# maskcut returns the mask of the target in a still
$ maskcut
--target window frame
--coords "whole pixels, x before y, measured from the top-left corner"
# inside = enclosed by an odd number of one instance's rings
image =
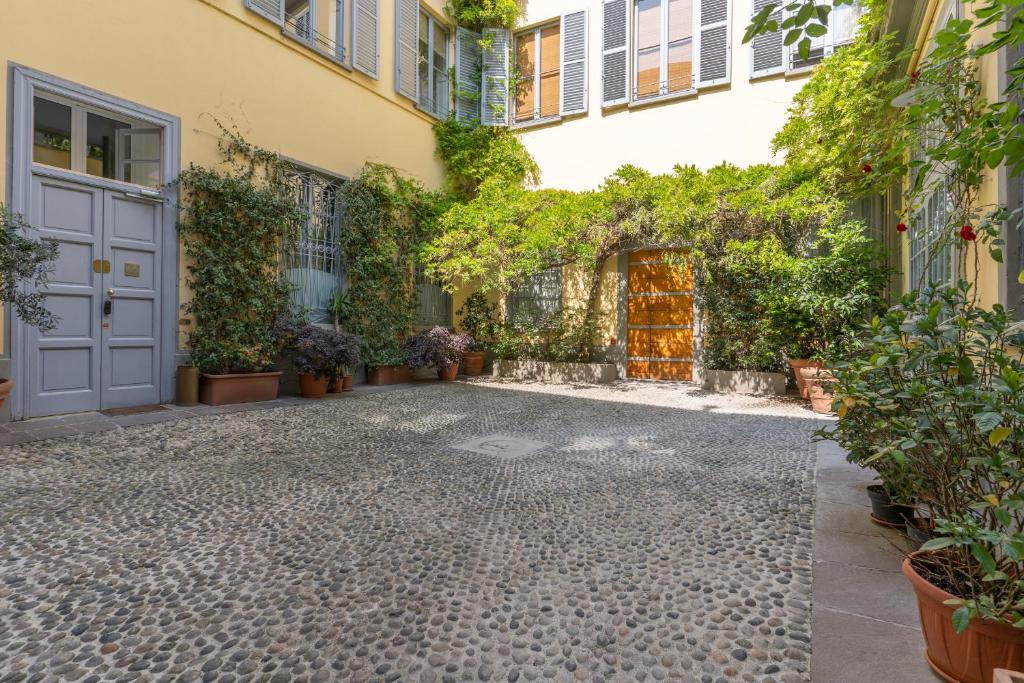
[[[419,54],[420,40],[418,34],[416,38],[417,50],[417,70],[415,75],[416,81],[417,95],[415,104],[416,108],[435,118],[442,119],[446,118],[452,111],[451,103],[452,93],[451,80],[449,73],[452,67],[451,46],[453,32],[447,22],[440,19],[423,3],[419,1],[418,6],[419,19],[417,24],[421,26],[424,17],[428,20],[427,31],[428,43],[426,56]],[[444,54],[445,64],[443,71],[447,84],[443,109],[437,109],[438,102],[432,102],[433,106],[426,106],[421,88],[419,66],[425,57],[428,65],[428,81],[427,85],[428,93],[434,93],[436,69],[433,63],[433,57],[435,53],[435,27],[439,27],[443,30],[445,38]]]
[[[561,16],[512,33],[512,49],[513,55],[518,55],[517,43],[521,36],[533,33],[534,47],[534,68],[533,81],[534,105],[531,117],[522,119],[518,117],[519,109],[516,103],[517,97],[514,89],[510,89],[509,98],[514,106],[510,120],[510,126],[528,126],[533,124],[550,122],[559,120],[561,116],[562,58],[560,47],[557,55],[559,86],[558,94],[559,98],[559,106],[555,113],[545,116],[541,114],[540,102],[541,82],[544,74],[541,69],[542,47],[542,32],[553,27],[558,27],[559,33],[559,47],[561,45],[563,28],[561,24]],[[518,64],[516,64],[517,75],[518,77]]]
[[[520,317],[523,307],[529,304],[533,305],[533,319],[539,315],[553,315],[560,314],[564,309],[564,275],[561,265],[535,273],[511,289],[506,296],[505,307],[506,320],[514,325]],[[542,293],[546,284],[544,278],[557,279],[557,296],[537,296],[538,292]],[[539,302],[554,302],[556,306],[548,307]]]
[[[347,273],[345,255],[341,247],[342,237],[345,227],[340,192],[347,179],[289,160],[286,174],[289,179],[297,184],[296,190],[302,194],[297,204],[307,216],[297,235],[289,235],[282,243],[280,269],[283,276],[287,270],[309,270],[327,273],[335,277],[334,293],[344,291]],[[332,256],[333,267],[330,271],[309,266],[307,260],[313,257],[312,250],[305,247],[305,243],[313,244],[306,237],[314,232],[310,227],[317,219],[316,212],[312,210],[316,189],[311,185],[313,177],[321,185],[320,192],[329,187],[333,193],[333,210],[331,231],[334,238],[331,248],[334,252]],[[324,314],[313,322],[324,323],[331,322],[325,309],[314,308],[306,306],[308,302],[300,300],[299,286],[292,282],[296,289],[292,294],[293,302],[306,308],[312,314]],[[318,243],[322,245],[326,243],[322,238]]]
[[[317,54],[349,70],[352,68],[348,61],[349,57],[348,43],[345,31],[350,27],[345,16],[346,11],[354,11],[354,2],[350,0],[309,0],[308,16],[310,17],[310,23],[305,36],[295,29],[287,12],[286,0],[280,0],[281,16],[280,26],[282,35],[308,48]],[[317,24],[318,2],[335,3],[334,29],[337,39],[333,40],[326,35],[319,32]],[[249,6],[250,10],[264,16],[263,13]]]
[[[855,21],[859,22],[860,17],[868,11],[858,0],[853,0],[852,4],[843,5],[838,8],[834,8],[830,15],[826,34],[818,38],[822,41],[820,46],[811,48],[812,52],[806,60],[801,60],[797,43],[785,47],[785,74],[797,74],[804,73],[812,69],[841,48],[853,42],[856,32],[849,37],[838,41],[835,36],[836,24],[834,20],[837,10],[843,11],[848,9],[857,13]],[[814,55],[813,51],[818,49],[822,50],[820,55]]]
[[[669,51],[669,32],[670,24],[669,11],[671,0],[660,0],[659,77],[657,94],[638,96],[639,66],[640,68],[638,32],[639,28],[639,1],[631,0],[632,5],[629,56],[632,63],[630,73],[629,104],[636,105],[670,99],[690,96],[698,92],[698,63],[697,42],[700,29],[698,23],[698,3],[702,0],[691,0],[690,12],[691,80],[689,87],[674,91],[668,90]]]
[[[36,90],[32,96],[32,105],[30,115],[30,128],[33,138],[30,144],[30,161],[32,165],[91,178],[98,178],[129,186],[143,195],[154,195],[158,193],[165,182],[164,171],[166,149],[165,142],[166,129],[146,121],[43,90]],[[88,151],[88,119],[89,113],[128,125],[128,130],[160,130],[160,158],[156,160],[160,169],[160,182],[153,186],[123,180],[124,165],[116,150],[113,165],[116,170],[114,178],[92,174],[87,171]],[[35,99],[40,99],[64,106],[69,107],[71,111],[70,147],[70,168],[63,168],[34,160],[34,155],[36,123],[35,118]]]

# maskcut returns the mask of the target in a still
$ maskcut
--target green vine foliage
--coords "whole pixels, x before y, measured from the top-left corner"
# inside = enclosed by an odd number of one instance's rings
[[[451,0],[446,7],[446,13],[455,20],[456,25],[473,29],[478,31],[485,27],[507,28],[511,29],[515,27],[521,14],[519,0]]]
[[[269,371],[281,349],[281,342],[275,332],[274,321],[288,310],[288,287],[280,274],[278,261],[283,236],[296,228],[305,219],[283,174],[285,163],[275,154],[249,144],[237,133],[221,126],[223,137],[218,144],[224,158],[224,168],[208,168],[192,165],[177,179],[183,192],[180,227],[188,266],[187,283],[192,290],[192,298],[183,308],[194,320],[189,342],[192,361],[203,373],[239,373]]]
[[[477,195],[481,184],[488,179],[493,179],[509,185],[519,186],[539,183],[539,167],[513,132],[507,129],[495,126],[465,125],[452,118],[435,123],[434,130],[438,155],[444,165],[446,173],[446,189],[456,201],[468,201]]]
[[[46,285],[58,254],[57,243],[29,239],[26,235],[31,228],[20,215],[12,213],[0,203],[0,301],[11,304],[14,312],[23,322],[45,332],[53,329],[59,321],[56,316],[45,307],[45,296],[37,290]]]
[[[361,336],[363,344],[362,357],[369,367],[403,364],[406,360],[400,344],[411,329],[416,301],[413,277],[420,249],[431,236],[434,223],[442,205],[442,196],[423,189],[418,183],[404,178],[394,168],[369,163],[359,177],[342,186],[341,199],[345,207],[346,229],[342,234],[341,247],[346,257],[346,266],[349,279],[347,329]]]

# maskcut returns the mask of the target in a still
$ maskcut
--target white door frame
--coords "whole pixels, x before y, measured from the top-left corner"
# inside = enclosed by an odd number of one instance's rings
[[[145,121],[163,129],[163,180],[165,185],[177,179],[180,167],[180,118],[13,63],[9,68],[12,86],[8,139],[10,181],[7,190],[8,205],[13,212],[29,215],[32,175],[36,174],[121,192],[138,192],[140,186],[32,163],[32,140],[33,96],[38,92],[73,100],[134,119]],[[161,315],[159,395],[162,402],[172,401],[174,393],[173,380],[177,341],[178,283],[179,264],[177,218],[178,191],[175,185],[160,194],[166,203],[161,248]],[[12,420],[24,418],[29,383],[25,379],[29,329],[8,308],[6,317],[10,322],[10,376],[16,382],[11,397]]]

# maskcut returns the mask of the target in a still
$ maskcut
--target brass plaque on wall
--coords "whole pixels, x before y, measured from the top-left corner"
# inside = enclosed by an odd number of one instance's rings
[[[124,275],[127,277],[140,277],[140,264],[134,263],[125,263],[124,268]]]

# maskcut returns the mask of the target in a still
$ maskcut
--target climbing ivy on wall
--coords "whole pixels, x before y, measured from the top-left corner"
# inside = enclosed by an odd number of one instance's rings
[[[446,7],[447,14],[455,19],[457,25],[475,30],[479,30],[484,27],[493,27],[514,28],[521,14],[519,0],[451,0]]]
[[[363,343],[363,358],[370,368],[405,363],[405,356],[401,350],[401,342],[411,329],[416,301],[413,275],[419,251],[432,234],[432,228],[443,201],[441,195],[426,191],[420,184],[402,177],[393,167],[369,163],[359,177],[343,185],[340,198],[345,208],[345,229],[342,234],[341,247],[346,259],[351,309],[347,324],[351,331],[361,336]]]
[[[223,135],[218,144],[224,160],[219,169],[192,165],[180,174],[178,181],[183,193],[180,227],[187,261],[187,283],[193,295],[183,308],[194,320],[189,340],[192,362],[204,373],[260,372],[271,369],[281,348],[274,330],[274,321],[288,309],[288,286],[280,274],[278,261],[283,236],[299,226],[306,216],[296,205],[293,190],[284,176],[285,163],[277,154],[258,148],[218,123]]]

